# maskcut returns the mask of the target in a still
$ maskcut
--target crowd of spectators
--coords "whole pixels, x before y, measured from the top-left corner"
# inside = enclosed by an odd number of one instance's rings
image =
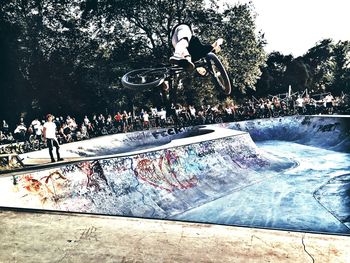
[[[119,112],[115,114],[95,114],[91,116],[85,116],[79,120],[71,116],[55,116],[54,119],[57,129],[57,136],[61,144],[63,143],[86,139],[93,137],[110,134],[155,128],[177,125],[183,126],[227,122],[259,118],[266,118],[298,114],[306,114],[310,115],[319,114],[350,114],[349,109],[349,96],[334,97],[329,93],[322,96],[296,95],[283,97],[279,96],[273,96],[257,99],[253,97],[245,100],[238,104],[231,101],[218,105],[202,105],[198,107],[191,105],[172,105],[170,109],[160,108],[141,109],[133,113],[125,111]],[[28,122],[21,118],[14,129],[10,127],[6,120],[3,120],[0,127],[0,144],[7,144],[15,142],[21,142],[37,140],[42,141],[42,127],[45,119],[36,118]]]

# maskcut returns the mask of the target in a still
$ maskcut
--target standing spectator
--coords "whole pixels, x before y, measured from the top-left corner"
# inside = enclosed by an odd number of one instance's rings
[[[196,118],[196,110],[194,106],[190,105],[189,108],[190,115],[192,120],[195,120]]]
[[[105,118],[103,114],[101,112],[97,118],[100,128],[102,128],[105,124]]]
[[[264,116],[267,117],[272,117],[272,108],[271,110],[272,106],[271,108],[272,103],[271,102],[267,97],[264,102]]]
[[[128,130],[133,130],[133,117],[131,112],[128,112],[127,121],[128,126]]]
[[[7,122],[5,121],[7,120],[3,120],[2,123],[2,124],[1,128],[4,134],[5,134],[6,136],[9,131],[9,126]]]
[[[310,114],[316,114],[317,105],[317,101],[313,98],[310,98],[309,103],[310,107],[309,105],[310,110]]]
[[[274,112],[278,112],[278,114],[281,110],[281,104],[279,98],[276,96],[274,96],[272,100],[273,106],[273,110]]]
[[[148,130],[149,126],[149,115],[147,111],[144,111],[143,114],[143,128],[147,128]]]
[[[308,95],[306,95],[303,100],[303,102],[305,109],[305,114],[308,114],[306,115],[310,114],[311,110],[310,100],[310,96]]]
[[[60,158],[59,147],[60,149],[56,136],[56,125],[53,121],[53,115],[49,114],[47,116],[47,122],[44,123],[43,130],[44,142],[46,141],[49,149],[50,159],[51,157],[51,162],[55,162],[55,160],[53,154],[53,147],[54,145],[56,149],[57,161],[61,161],[64,159]]]
[[[39,122],[38,118],[35,118],[31,123],[32,128],[33,126],[33,131],[36,139],[40,139],[40,138],[42,134],[42,128],[43,128],[40,121]]]
[[[88,117],[86,116],[88,115],[85,115],[83,121],[85,126],[88,127],[90,126],[90,121]]]
[[[123,132],[127,132],[128,124],[127,126],[127,121],[128,115],[126,111],[124,110],[122,114],[122,130]]]
[[[295,96],[290,96],[287,98],[287,102],[289,113],[291,114],[295,114],[295,100],[296,102]]]
[[[160,108],[162,109],[158,112],[158,114],[160,118],[160,125],[161,127],[165,127],[166,121],[166,115],[167,113],[165,109],[164,108]]]
[[[150,108],[151,112],[151,116],[154,121],[155,119],[155,126],[158,128],[160,125],[160,117],[159,119],[158,109],[156,107],[152,108],[153,107]]]
[[[98,122],[96,114],[94,114],[92,120],[92,124],[91,122],[92,126],[91,124],[92,129],[92,133],[96,136],[98,134],[98,130],[99,122]]]
[[[92,133],[93,127],[92,129],[92,125],[87,115],[85,115],[83,120],[83,124],[87,129],[87,133],[90,133],[88,132]]]
[[[152,108],[154,107],[151,107],[151,115],[154,119],[158,114],[158,111],[156,107]]]
[[[298,95],[298,97],[296,101],[296,105],[297,111],[300,115],[304,113],[304,99],[300,96],[302,95]]]
[[[118,111],[116,115],[114,117],[115,123],[116,121],[116,126],[118,130],[118,131],[122,131],[122,116],[120,112]]]
[[[143,110],[145,109],[141,109],[140,116],[141,121],[143,122],[143,116],[145,111]]]
[[[106,119],[105,126],[106,126],[108,130],[112,130],[113,126],[113,119],[111,115],[112,114],[108,114]]]
[[[329,95],[328,93],[324,99],[327,113],[329,114],[333,114],[333,104],[334,98],[330,92]]]

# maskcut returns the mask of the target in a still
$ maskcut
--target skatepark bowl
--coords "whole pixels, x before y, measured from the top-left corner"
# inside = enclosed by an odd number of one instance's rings
[[[347,235],[350,233],[350,116],[298,116],[290,117],[265,119],[177,129],[163,129],[125,134],[119,134],[62,146],[62,154],[68,162],[44,166],[31,166],[27,169],[7,173],[0,176],[0,191],[2,195],[0,202],[1,208],[18,208],[121,216],[207,223],[216,224]],[[47,149],[23,156],[24,162],[48,157]]]

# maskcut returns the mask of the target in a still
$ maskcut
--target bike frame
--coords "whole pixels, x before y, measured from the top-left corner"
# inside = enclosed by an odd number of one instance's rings
[[[183,73],[188,73],[188,71],[182,67],[178,66],[166,65],[166,66],[154,68],[143,68],[134,70],[127,73],[123,76],[121,80],[124,87],[135,90],[141,89],[152,88],[162,85],[164,81],[168,81],[172,90],[173,86],[173,81],[169,81],[174,79],[178,74]],[[207,73],[201,76],[206,78],[209,74],[213,79],[215,86],[216,86],[227,95],[229,95],[231,91],[231,86],[230,82],[229,77],[225,68],[218,57],[213,53],[209,52],[205,57],[200,59],[194,63],[196,69],[200,68],[204,68]]]
[[[163,67],[155,68],[152,69],[148,72],[158,72],[156,71],[163,72],[161,71],[165,72],[166,77],[165,78],[167,81],[169,78],[181,73],[185,73],[189,72],[187,71],[182,67],[174,65],[167,65]],[[203,67],[207,69],[208,71],[208,66],[207,61],[203,58],[194,63],[195,67],[196,68]]]

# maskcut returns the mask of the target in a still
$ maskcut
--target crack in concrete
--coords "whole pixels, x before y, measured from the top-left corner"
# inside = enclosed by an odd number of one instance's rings
[[[304,242],[305,235],[303,235],[302,238],[302,242],[303,248],[306,253],[311,259],[313,263],[315,262],[315,260],[311,254],[306,250],[306,246]]]
[[[181,235],[179,241],[178,240],[178,245],[180,245],[182,240],[184,237],[184,226],[182,226],[181,229]]]
[[[252,247],[253,240],[254,238],[259,240],[267,246],[271,247],[271,245],[262,239],[257,236],[253,234],[252,236],[251,234],[251,245]]]

